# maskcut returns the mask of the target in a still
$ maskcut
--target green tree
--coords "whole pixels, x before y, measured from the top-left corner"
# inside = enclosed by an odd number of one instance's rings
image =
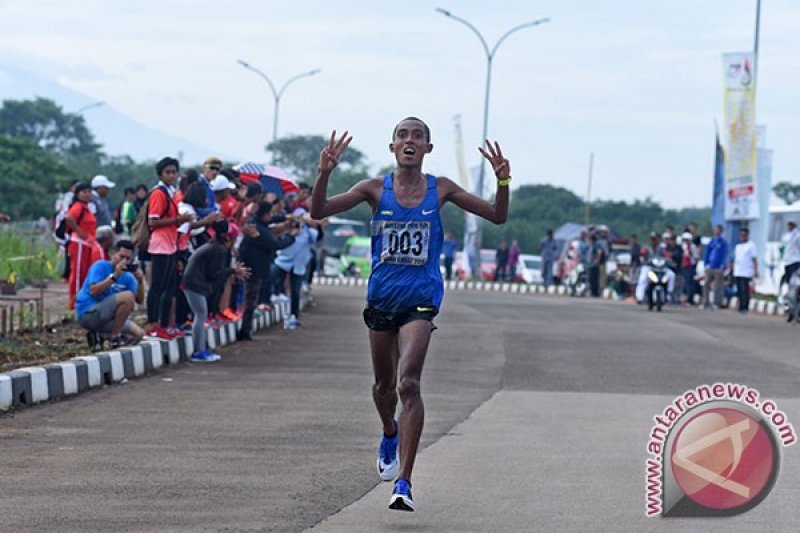
[[[275,164],[291,173],[300,179],[312,185],[316,179],[320,153],[328,143],[328,139],[320,135],[299,135],[281,138],[271,143],[266,148],[275,155]],[[356,148],[351,145],[341,156],[339,164],[330,177],[328,191],[329,196],[345,192],[358,182],[371,177],[364,154]],[[371,217],[369,206],[363,204],[338,216],[368,222]]]
[[[274,154],[274,160],[276,165],[290,172],[300,179],[312,182],[316,177],[320,154],[328,143],[329,139],[320,135],[298,135],[281,138],[268,144],[266,149]],[[341,156],[338,168],[339,171],[346,170],[364,171],[366,162],[364,154],[351,145]]]
[[[567,222],[584,223],[584,200],[567,189],[547,185],[524,185],[512,191],[508,222],[499,226],[483,223],[483,248],[496,248],[500,240],[518,240],[522,249],[527,253],[538,253],[540,242],[548,229],[556,229]],[[702,234],[710,233],[710,208],[687,208],[675,210],[666,210],[649,196],[643,200],[626,201],[600,200],[593,202],[590,223],[595,225],[604,224],[619,236],[626,238],[635,233],[643,240],[651,231],[661,233],[669,223],[679,232],[690,222],[696,222]]]
[[[16,138],[0,135],[0,190],[4,191],[0,197],[0,212],[5,212],[18,220],[52,216],[56,194],[65,190],[71,180],[78,178],[78,173],[61,163],[53,156],[26,138]]]
[[[800,199],[800,184],[795,184],[783,181],[775,184],[772,189],[775,194],[788,205],[793,203]]]
[[[86,125],[81,115],[66,113],[54,101],[37,96],[36,100],[5,100],[0,108],[0,135],[25,138],[66,162],[70,159],[99,162],[101,145],[96,143],[93,135]]]

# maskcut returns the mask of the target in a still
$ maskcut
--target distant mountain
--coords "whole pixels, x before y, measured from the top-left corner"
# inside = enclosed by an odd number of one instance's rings
[[[181,159],[188,164],[196,164],[201,162],[210,154],[216,153],[214,150],[200,146],[180,138],[162,132],[141,123],[107,105],[89,110],[83,116],[88,126],[94,134],[97,141],[103,145],[103,151],[110,155],[129,155],[138,161],[157,159],[165,155],[181,155]],[[13,99],[32,99],[38,96],[51,99],[61,106],[65,112],[72,112],[97,100],[84,94],[65,87],[55,81],[46,79],[20,68],[0,63],[0,100]]]

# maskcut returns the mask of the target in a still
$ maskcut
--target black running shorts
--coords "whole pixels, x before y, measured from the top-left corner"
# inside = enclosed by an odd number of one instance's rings
[[[385,312],[372,307],[365,308],[363,314],[364,321],[368,328],[375,331],[397,331],[404,325],[417,320],[424,320],[430,322],[431,327],[431,331],[437,329],[433,322],[434,317],[438,314],[438,309],[432,306],[415,306],[405,311],[399,312]]]

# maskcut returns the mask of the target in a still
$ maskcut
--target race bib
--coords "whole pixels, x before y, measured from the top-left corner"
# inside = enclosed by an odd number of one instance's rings
[[[430,237],[430,221],[425,221],[384,221],[382,225],[382,242],[381,263],[417,266],[424,265],[428,259],[428,252]]]

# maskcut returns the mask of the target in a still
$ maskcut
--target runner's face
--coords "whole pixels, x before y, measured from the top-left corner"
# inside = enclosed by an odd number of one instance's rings
[[[434,146],[428,142],[423,124],[418,121],[412,120],[407,120],[402,122],[397,126],[393,141],[389,146],[390,151],[394,154],[399,167],[420,167],[425,154],[430,153]]]

